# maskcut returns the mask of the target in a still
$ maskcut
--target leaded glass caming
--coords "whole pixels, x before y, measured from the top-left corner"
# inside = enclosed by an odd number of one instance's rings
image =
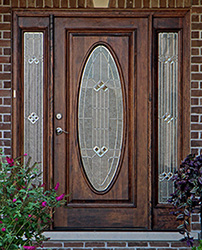
[[[122,149],[123,133],[123,98],[120,78],[117,66],[113,57],[107,47],[103,45],[96,46],[89,56],[84,67],[80,87],[79,99],[78,122],[79,142],[82,161],[84,170],[91,185],[97,191],[105,191],[110,185],[116,173],[118,166]]]
[[[159,178],[158,187],[159,187],[158,194],[158,199],[159,203],[167,203],[170,194],[173,193],[173,184],[170,180],[177,167],[177,135],[178,113],[178,33],[174,32],[163,32],[158,35],[158,79],[158,174]]]
[[[42,172],[43,166],[43,103],[43,41],[44,37],[42,32],[25,32],[24,35],[24,152],[32,157],[32,163],[36,162],[40,162],[39,168],[39,172]]]

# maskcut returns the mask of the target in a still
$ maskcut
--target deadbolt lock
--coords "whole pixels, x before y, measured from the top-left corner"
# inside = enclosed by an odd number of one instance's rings
[[[56,115],[56,119],[59,120],[61,120],[63,116],[62,115],[61,113],[57,113]]]

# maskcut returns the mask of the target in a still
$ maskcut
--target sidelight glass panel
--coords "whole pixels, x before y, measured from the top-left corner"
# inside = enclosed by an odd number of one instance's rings
[[[103,191],[107,189],[115,176],[118,166],[122,147],[123,133],[123,100],[121,84],[119,73],[114,58],[108,49],[104,45],[99,45],[91,52],[85,65],[84,66],[80,89],[79,98],[78,120],[79,126],[79,142],[82,161],[85,172],[89,181],[95,190],[99,191]]]
[[[176,169],[177,165],[177,139],[178,107],[178,33],[174,32],[163,32],[158,34],[158,175],[159,179],[158,184],[159,189],[158,192],[158,199],[159,203],[167,203],[170,194],[173,193],[173,183],[171,179]]]
[[[32,163],[37,162],[41,163],[38,167],[40,172],[42,172],[43,166],[43,103],[43,38],[43,32],[25,32],[24,35],[24,152],[32,157]]]

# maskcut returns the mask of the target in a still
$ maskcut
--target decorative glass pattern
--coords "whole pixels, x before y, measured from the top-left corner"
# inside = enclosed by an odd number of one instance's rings
[[[83,166],[88,179],[95,190],[99,191],[103,191],[107,189],[111,183],[114,177],[118,167],[122,147],[123,133],[123,100],[121,84],[119,73],[114,58],[108,49],[104,45],[99,45],[90,54],[84,67],[81,82],[79,97],[78,124],[79,122],[79,142]]]
[[[164,32],[158,34],[158,173],[159,179],[158,186],[159,188],[158,193],[158,197],[159,203],[167,203],[170,194],[173,193],[173,184],[170,180],[177,167],[177,134],[178,112],[178,33],[174,32]]]
[[[40,162],[39,168],[39,172],[42,172],[43,168],[43,105],[43,44],[43,32],[25,32],[24,35],[24,152],[32,157],[32,162]]]

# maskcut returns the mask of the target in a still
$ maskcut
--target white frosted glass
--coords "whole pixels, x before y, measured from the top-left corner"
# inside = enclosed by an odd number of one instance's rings
[[[43,32],[25,32],[24,35],[24,152],[32,157],[31,165],[35,162],[39,162],[38,171],[42,173],[43,167]],[[42,175],[39,179],[39,181],[42,180]]]

